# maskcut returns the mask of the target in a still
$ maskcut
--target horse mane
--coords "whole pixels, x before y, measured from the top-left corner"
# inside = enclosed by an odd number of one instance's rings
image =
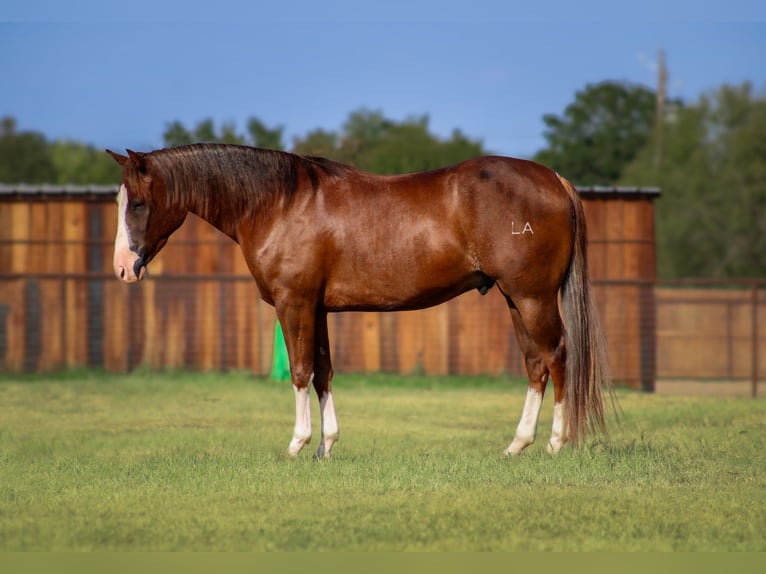
[[[222,209],[238,213],[262,213],[279,201],[289,203],[298,192],[304,191],[306,178],[311,183],[310,191],[314,192],[320,187],[323,177],[337,177],[353,171],[352,167],[329,159],[313,156],[303,156],[275,150],[228,144],[198,143],[149,152],[146,156],[148,162],[165,183],[168,204],[194,207],[198,214],[206,214],[215,218]],[[212,198],[226,196],[225,204]]]

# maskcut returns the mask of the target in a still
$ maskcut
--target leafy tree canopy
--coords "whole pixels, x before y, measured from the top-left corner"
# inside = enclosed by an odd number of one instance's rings
[[[590,84],[576,94],[574,101],[566,107],[562,116],[549,114],[542,117],[546,127],[544,135],[549,145],[534,156],[535,160],[554,169],[578,185],[612,185],[619,179],[623,169],[646,144],[653,130],[656,111],[656,97],[654,92],[644,87],[611,81]]]
[[[119,167],[103,150],[79,142],[67,141],[56,141],[50,145],[50,151],[55,173],[54,183],[63,185],[68,184],[112,184],[119,181],[120,173]]]
[[[280,150],[284,149],[283,138],[284,127],[280,126],[269,128],[259,119],[252,117],[247,122],[247,135],[237,133],[235,123],[225,122],[217,130],[213,119],[202,120],[191,131],[179,121],[174,121],[167,125],[163,138],[167,148],[199,142],[215,142],[254,146]]]
[[[384,174],[405,173],[433,169],[486,154],[481,142],[469,138],[456,129],[448,139],[440,138],[430,132],[428,115],[414,116],[398,122],[385,117],[382,112],[362,108],[351,113],[339,133],[316,129],[302,138],[296,138],[293,149],[297,153],[327,156],[371,172]]]
[[[0,122],[0,182],[48,183],[54,181],[56,176],[55,170],[47,140],[42,133],[30,131],[17,131],[15,118],[5,116]]]
[[[662,196],[656,203],[656,221],[658,256],[658,272],[661,277],[766,277],[766,136],[766,97],[755,95],[749,83],[738,86],[725,86],[702,97],[696,104],[676,111],[664,119],[658,132],[652,136],[649,144],[624,171],[620,182],[632,185],[656,185],[662,188]]]
[[[102,150],[82,143],[62,140],[49,143],[42,133],[31,131],[17,131],[15,118],[5,117],[0,122],[0,182],[14,183],[93,184],[113,184],[119,176],[114,163]]]

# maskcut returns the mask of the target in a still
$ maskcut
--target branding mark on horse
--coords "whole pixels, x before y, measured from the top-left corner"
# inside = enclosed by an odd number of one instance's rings
[[[511,231],[512,235],[522,235],[528,233],[534,234],[534,230],[529,222],[525,222],[523,226],[520,230],[515,221],[511,221]]]

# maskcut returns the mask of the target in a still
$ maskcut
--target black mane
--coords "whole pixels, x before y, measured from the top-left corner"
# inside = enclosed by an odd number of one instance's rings
[[[320,184],[322,176],[336,177],[351,172],[353,168],[329,159],[311,156],[303,156],[275,150],[227,144],[200,143],[153,151],[146,158],[150,165],[163,179],[167,192],[167,199],[170,204],[186,206],[216,219],[216,213],[211,213],[222,209],[220,201],[210,201],[216,197],[225,196],[225,208],[241,214],[247,212],[256,213],[269,208],[277,201],[289,202],[300,191],[316,191]],[[311,190],[302,190],[299,185],[308,178],[311,183]]]

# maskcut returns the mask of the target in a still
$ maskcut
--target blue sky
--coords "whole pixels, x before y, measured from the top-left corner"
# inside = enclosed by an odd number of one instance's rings
[[[725,83],[751,82],[760,93],[766,93],[766,9],[762,1],[735,0],[707,4],[701,1],[579,2],[452,1],[426,2],[393,0],[372,2],[309,1],[269,2],[176,0],[169,2],[69,0],[5,0],[0,8],[0,116],[15,116],[19,129],[39,130],[51,139],[74,139],[102,147],[148,150],[161,147],[165,125],[176,119],[191,127],[204,118],[235,123],[242,132],[249,117],[256,116],[269,125],[284,125],[287,143],[315,128],[338,130],[350,112],[365,106],[396,120],[427,114],[434,133],[447,138],[455,127],[499,154],[528,157],[545,145],[543,114],[560,114],[586,84],[609,80],[629,81],[655,89],[657,50],[665,50],[669,74],[669,95],[690,102]]]

